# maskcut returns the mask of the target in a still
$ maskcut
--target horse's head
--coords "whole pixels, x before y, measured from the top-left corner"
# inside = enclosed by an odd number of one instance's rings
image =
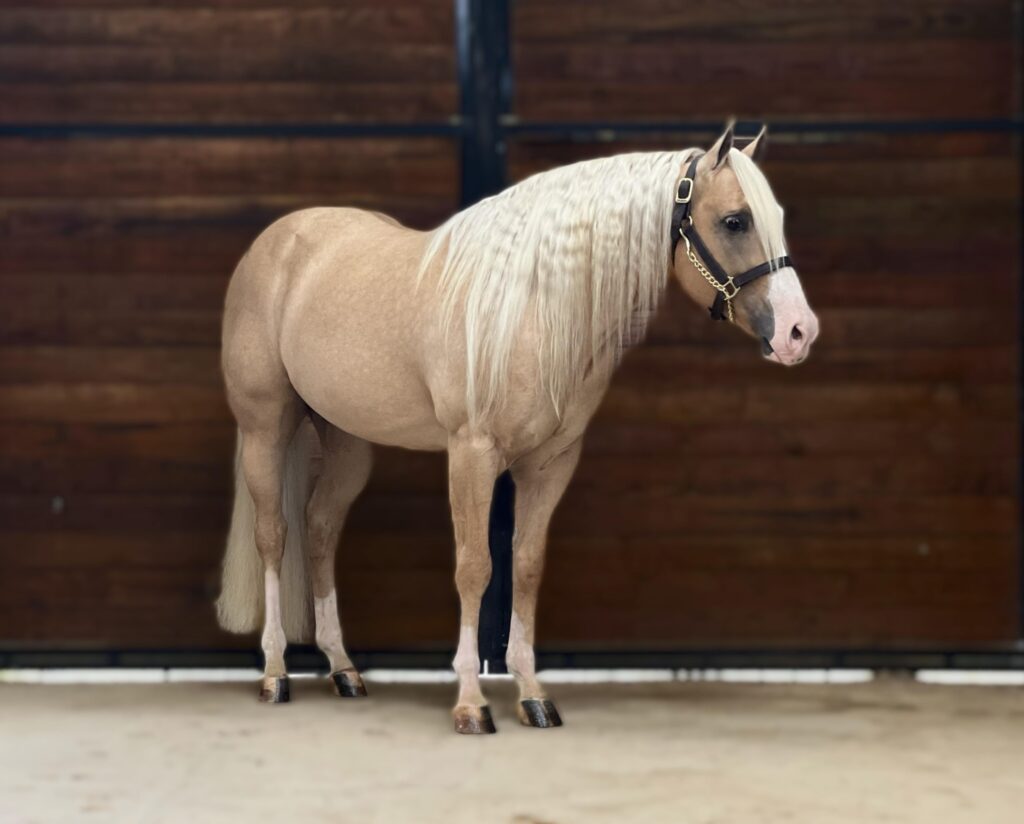
[[[712,315],[732,320],[761,343],[765,358],[789,366],[804,361],[819,330],[818,319],[809,306],[796,273],[786,254],[783,230],[783,212],[756,162],[766,143],[765,130],[740,151],[733,147],[733,131],[731,125],[708,152],[685,165],[678,186],[673,226],[678,241],[674,253],[674,271],[685,292],[702,306],[712,307]]]

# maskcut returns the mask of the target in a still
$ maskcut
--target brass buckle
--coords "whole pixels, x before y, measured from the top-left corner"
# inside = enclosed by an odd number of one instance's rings
[[[726,301],[730,301],[735,298],[740,290],[740,287],[736,285],[731,276],[723,285],[722,283],[720,289]]]
[[[675,202],[679,204],[686,204],[691,201],[694,187],[694,181],[692,178],[684,176],[680,181],[677,187],[677,192],[675,198]],[[685,197],[681,197],[679,192],[684,182],[689,184],[687,193]]]

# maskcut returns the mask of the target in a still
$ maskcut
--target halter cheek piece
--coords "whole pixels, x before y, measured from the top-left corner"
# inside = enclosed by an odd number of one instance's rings
[[[729,276],[721,266],[698,234],[691,215],[691,209],[697,166],[703,154],[697,154],[689,163],[687,170],[678,185],[672,219],[672,249],[673,259],[680,237],[685,242],[687,257],[697,270],[716,291],[715,300],[709,310],[713,319],[735,321],[732,302],[742,287],[761,277],[779,269],[792,266],[792,259],[787,255],[763,263],[735,276]]]

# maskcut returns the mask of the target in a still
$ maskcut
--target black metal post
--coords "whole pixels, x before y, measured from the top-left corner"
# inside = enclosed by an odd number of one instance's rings
[[[1024,4],[1019,0],[1014,5],[1014,62],[1017,67],[1017,95],[1015,116],[1016,128],[1014,147],[1017,154],[1019,178],[1018,204],[1019,226],[1024,227],[1024,78],[1022,74],[1024,55]],[[1018,453],[1024,440],[1024,229],[1019,239],[1018,280],[1018,370],[1017,403],[1018,425]],[[1017,498],[1018,506],[1018,534],[1017,539],[1018,571],[1018,615],[1017,648],[1024,648],[1024,455],[1018,454]]]
[[[461,200],[463,208],[504,188],[506,184],[505,145],[499,117],[509,111],[511,96],[511,77],[509,61],[509,0],[456,0],[456,38],[462,131],[461,156]],[[512,609],[512,541],[514,530],[514,483],[507,471],[495,483],[490,516],[489,542],[492,565],[491,579],[481,605],[478,639],[481,664],[485,672],[504,672]]]
[[[505,656],[508,644],[512,611],[513,579],[513,546],[515,486],[509,473],[505,472],[498,478],[494,488],[490,517],[489,542],[492,565],[491,579],[481,605],[479,624],[478,647],[482,666],[485,672],[496,673],[506,673]]]
[[[505,187],[505,146],[499,118],[509,110],[511,97],[511,76],[509,60],[509,0],[455,0],[457,61],[460,92],[460,112],[463,129],[461,152],[461,199],[463,208]]]

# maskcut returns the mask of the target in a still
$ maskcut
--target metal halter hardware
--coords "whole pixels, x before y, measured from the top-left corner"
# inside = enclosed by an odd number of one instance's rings
[[[672,247],[673,257],[680,238],[685,242],[685,255],[698,272],[716,291],[716,297],[709,310],[713,319],[736,322],[732,302],[742,287],[759,278],[779,269],[792,266],[792,259],[787,255],[763,263],[735,276],[730,276],[717,261],[696,230],[691,213],[691,204],[695,189],[696,168],[703,154],[698,154],[690,161],[686,172],[677,185],[672,222]]]

